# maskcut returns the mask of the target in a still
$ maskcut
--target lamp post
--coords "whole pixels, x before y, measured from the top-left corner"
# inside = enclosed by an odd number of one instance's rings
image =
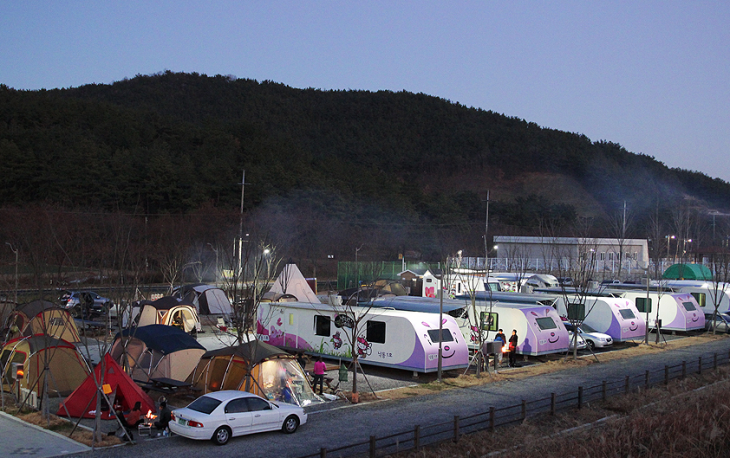
[[[207,243],[208,246],[210,246],[211,250],[215,252],[216,258],[214,269],[215,283],[217,287],[218,285],[218,272],[219,260],[218,249],[215,248],[211,243]]]
[[[16,250],[10,242],[6,242],[6,244],[10,247],[11,251],[15,254],[15,282],[14,301],[16,305],[18,302],[18,286],[19,282],[18,271],[18,258],[19,252],[17,248]]]
[[[666,235],[665,237],[667,240],[667,260],[669,259],[670,253],[670,242],[671,240],[677,238],[673,235]]]
[[[271,251],[268,247],[263,250],[263,253],[266,259],[267,267],[267,274],[266,278],[267,284],[268,284],[270,277],[270,272],[271,258],[270,253],[271,255]]]

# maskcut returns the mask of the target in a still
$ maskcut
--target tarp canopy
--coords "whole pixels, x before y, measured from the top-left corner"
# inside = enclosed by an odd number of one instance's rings
[[[205,393],[221,390],[234,390],[247,391],[265,398],[302,406],[322,401],[312,390],[301,367],[295,357],[282,350],[261,341],[252,341],[233,347],[228,347],[207,352],[202,358],[188,380],[196,388]]]
[[[184,381],[196,366],[201,357],[205,352],[205,348],[192,337],[177,327],[156,324],[124,330],[116,335],[110,353],[113,359],[119,363],[134,380],[148,381],[153,378],[167,378],[179,381]]]
[[[94,370],[79,387],[60,404],[57,415],[81,418],[94,418],[99,388],[105,389],[110,403],[123,411],[128,411],[132,409],[136,402],[140,402],[142,413],[156,412],[155,403],[123,370],[108,352],[103,359],[103,363],[98,363]],[[110,408],[102,396],[102,419],[113,419],[114,408]],[[102,378],[102,365],[104,373]]]
[[[663,277],[664,279],[687,280],[712,280],[712,273],[707,266],[700,264],[674,264],[664,271]]]
[[[177,289],[175,293],[184,300],[195,305],[197,310],[200,315],[231,315],[233,312],[231,304],[227,296],[223,290],[215,286],[204,284],[184,285]]]
[[[28,337],[39,334],[44,334],[70,342],[80,342],[78,330],[74,320],[66,310],[49,301],[37,300],[17,306],[7,319],[7,335],[9,340],[19,337]]]
[[[74,391],[83,381],[89,373],[88,367],[82,356],[72,343],[44,335],[38,335],[30,337],[15,339],[7,343],[0,354],[0,363],[3,369],[3,382],[17,390],[17,383],[12,376],[12,363],[22,363],[26,375],[20,382],[20,388],[35,391],[41,398],[47,380],[48,394],[65,396]]]

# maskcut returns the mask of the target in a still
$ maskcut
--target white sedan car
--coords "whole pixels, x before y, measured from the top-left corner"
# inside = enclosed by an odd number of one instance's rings
[[[219,445],[225,445],[231,437],[254,433],[281,429],[285,433],[294,433],[299,425],[307,423],[307,415],[301,407],[283,403],[279,404],[267,401],[251,393],[233,390],[223,390],[203,395],[184,408],[173,410],[169,427],[173,433],[192,439],[210,440]]]
[[[594,329],[586,324],[584,323],[579,326],[579,332],[586,342],[589,349],[602,348],[612,345],[613,343],[612,337],[604,333],[599,332]]]

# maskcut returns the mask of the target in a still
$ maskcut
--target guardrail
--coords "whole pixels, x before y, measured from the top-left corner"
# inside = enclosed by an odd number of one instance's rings
[[[610,397],[629,393],[633,390],[668,384],[670,380],[686,377],[689,372],[701,374],[703,370],[714,370],[721,364],[728,364],[730,360],[730,353],[723,355],[714,354],[709,358],[698,357],[698,359],[672,366],[665,365],[662,370],[649,371],[635,376],[627,376],[610,381],[604,381],[599,385],[585,387],[581,386],[575,391],[560,393],[551,393],[549,397],[529,401],[523,400],[520,404],[497,408],[491,407],[486,411],[467,416],[454,416],[451,420],[429,425],[417,425],[411,429],[380,437],[372,436],[366,441],[359,442],[336,448],[323,448],[317,453],[302,456],[298,458],[317,458],[355,456],[367,456],[371,458],[409,450],[417,450],[424,445],[432,445],[448,440],[458,442],[463,435],[483,430],[494,430],[499,427],[523,422],[526,418],[542,415],[554,415],[558,412],[582,408],[584,404],[593,401],[605,401]]]

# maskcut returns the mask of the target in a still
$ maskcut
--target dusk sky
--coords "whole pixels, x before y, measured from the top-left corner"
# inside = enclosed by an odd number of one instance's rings
[[[0,17],[0,82],[14,89],[67,88],[92,83],[106,83],[167,70],[275,81],[297,88],[409,91],[426,94],[523,119],[547,127],[621,144],[628,151],[650,155],[670,166],[696,170],[730,182],[730,2],[724,1],[407,1],[113,1],[3,1]]]

